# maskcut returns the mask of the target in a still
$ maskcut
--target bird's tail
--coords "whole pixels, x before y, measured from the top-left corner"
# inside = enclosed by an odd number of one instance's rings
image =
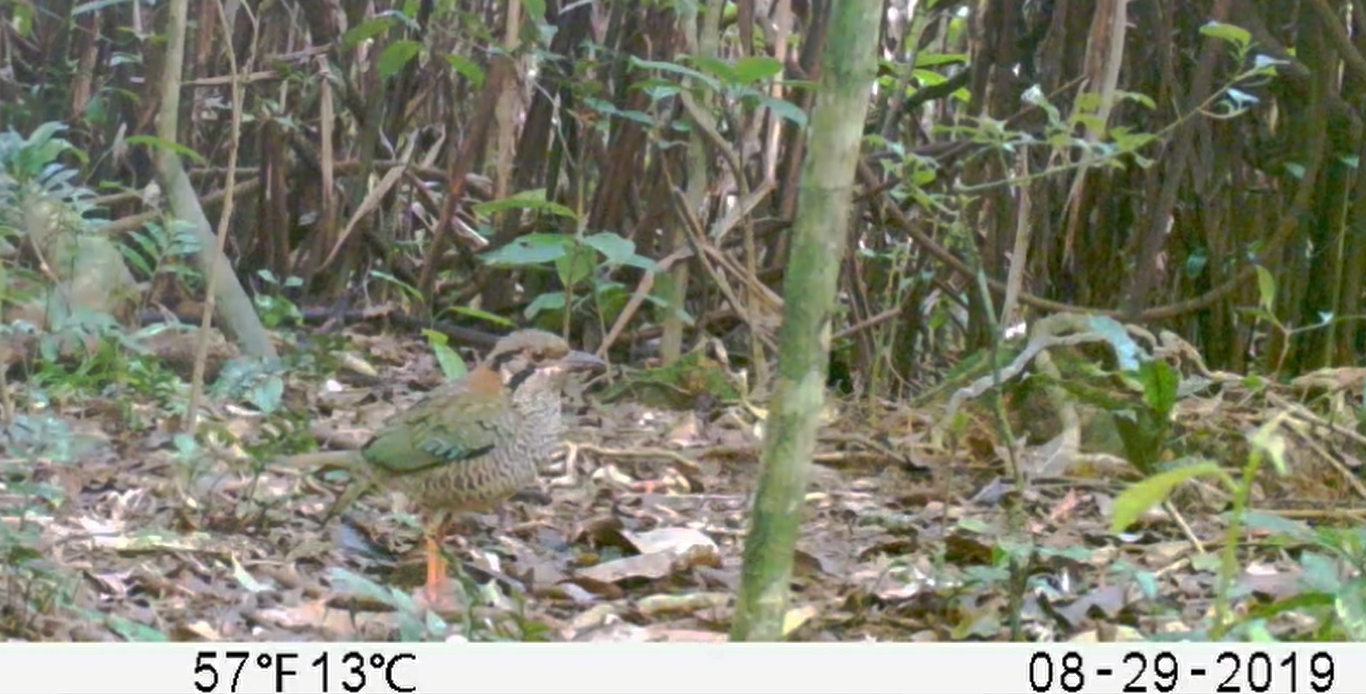
[[[306,468],[341,468],[350,471],[352,478],[345,490],[332,505],[319,524],[326,525],[339,513],[350,507],[353,502],[373,485],[364,458],[359,450],[313,452],[279,457],[272,462],[275,467]]]
[[[279,467],[302,468],[343,468],[357,470],[362,468],[364,460],[359,450],[344,450],[342,451],[320,451],[284,456],[275,459],[272,464]]]

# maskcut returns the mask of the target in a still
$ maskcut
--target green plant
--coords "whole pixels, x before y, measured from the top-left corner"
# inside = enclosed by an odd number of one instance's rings
[[[1063,379],[1060,383],[1063,389],[1111,415],[1123,445],[1126,459],[1146,476],[1158,472],[1160,459],[1171,435],[1171,415],[1177,401],[1180,376],[1167,362],[1157,359],[1146,359],[1133,369],[1119,371],[1113,374],[1125,387],[1120,393],[1079,380]]]
[[[446,379],[455,380],[465,375],[468,371],[467,366],[459,356],[448,344],[449,338],[443,333],[433,330],[423,330]]]
[[[541,233],[528,234],[505,246],[482,256],[486,263],[504,267],[521,267],[552,266],[563,287],[562,291],[545,293],[533,298],[524,311],[530,320],[546,312],[557,314],[563,323],[575,310],[590,306],[604,326],[614,320],[631,296],[627,286],[613,278],[614,271],[624,265],[653,272],[659,268],[654,261],[636,253],[634,242],[609,231],[590,235]],[[496,206],[510,201],[488,202],[481,212],[488,213],[502,208]],[[567,209],[547,202],[546,208],[573,215]],[[664,305],[656,296],[646,296],[649,301]]]
[[[212,398],[221,401],[245,400],[265,414],[275,413],[280,407],[284,391],[284,375],[288,366],[278,360],[265,360],[242,357],[230,360],[224,364],[218,377],[208,391]]]
[[[1263,465],[1269,458],[1279,475],[1287,474],[1285,458],[1285,438],[1276,431],[1285,417],[1278,414],[1249,436],[1250,449],[1248,458],[1239,478],[1235,479],[1214,462],[1194,458],[1165,471],[1150,476],[1124,490],[1115,500],[1110,532],[1119,533],[1129,527],[1147,510],[1165,501],[1179,485],[1197,478],[1211,479],[1221,484],[1232,495],[1232,506],[1227,515],[1227,527],[1218,570],[1218,583],[1215,596],[1215,610],[1209,629],[1210,638],[1217,641],[1235,627],[1235,621],[1230,610],[1230,596],[1238,570],[1237,555],[1245,521],[1249,513],[1252,488]]]
[[[470,641],[546,641],[549,628],[545,624],[527,619],[524,614],[524,601],[518,596],[509,597],[503,594],[496,581],[479,584],[460,571],[459,584],[467,608],[464,612],[465,617],[460,625],[463,637]],[[365,577],[341,568],[335,568],[330,571],[330,579],[341,591],[362,596],[390,607],[397,618],[397,636],[400,641],[411,642],[444,640],[450,630],[449,625],[433,611],[420,608],[411,596],[398,588],[381,585]],[[498,605],[504,609],[511,608],[512,625],[500,622],[486,622],[471,618],[480,604]]]
[[[46,560],[41,550],[41,517],[48,516],[65,500],[65,491],[48,477],[36,475],[40,464],[62,466],[73,464],[89,442],[75,435],[65,421],[55,416],[19,414],[4,430],[0,445],[4,457],[0,462],[0,505],[13,510],[7,514],[17,522],[0,523],[0,635],[16,638],[38,637],[38,619],[72,607],[72,598],[79,578],[60,566]]]
[[[264,282],[280,291],[278,295],[259,293],[253,299],[263,323],[267,328],[275,328],[287,323],[300,324],[303,320],[302,313],[296,304],[283,295],[284,290],[302,287],[302,278],[290,277],[280,281],[269,269],[261,269],[256,273]]]
[[[1263,623],[1294,612],[1309,618],[1317,627],[1309,638],[1325,641],[1366,641],[1366,560],[1366,529],[1359,527],[1323,527],[1317,528],[1273,514],[1253,511],[1245,514],[1244,523],[1246,527],[1268,533],[1273,542],[1293,552],[1299,565],[1301,593],[1250,609],[1243,621],[1243,630],[1260,629]]]
[[[807,120],[805,112],[791,102],[773,97],[757,86],[781,74],[783,66],[779,60],[766,56],[747,56],[732,62],[708,56],[693,55],[684,57],[682,62],[652,61],[631,57],[633,67],[691,78],[694,85],[711,90],[727,101],[734,101],[747,108],[765,108],[800,127],[805,127]],[[656,99],[681,93],[680,85],[663,80],[644,80],[635,84],[632,88],[646,90]],[[633,115],[617,111],[605,102],[596,101],[593,105],[605,114],[629,117]],[[809,81],[786,80],[781,83],[788,86],[812,86]],[[729,110],[721,110],[720,115],[728,118],[734,116]],[[647,117],[644,123],[651,124]]]
[[[127,235],[124,242],[117,246],[126,262],[149,279],[155,279],[158,275],[167,274],[183,280],[192,285],[199,282],[201,275],[193,262],[181,262],[192,259],[200,250],[200,242],[189,223],[171,218],[164,224],[153,222],[147,223],[144,231],[135,231]]]

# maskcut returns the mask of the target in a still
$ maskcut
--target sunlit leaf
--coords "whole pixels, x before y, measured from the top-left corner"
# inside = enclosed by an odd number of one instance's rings
[[[783,68],[782,63],[777,59],[767,56],[747,56],[737,60],[733,67],[733,73],[738,81],[742,84],[748,84],[770,78],[781,73]]]
[[[207,163],[206,159],[194,150],[182,144],[165,140],[161,138],[149,135],[136,135],[126,138],[126,144],[131,145],[141,144],[153,149],[167,149],[174,152],[178,155],[188,158],[198,163],[203,164]]]
[[[1227,478],[1227,474],[1215,463],[1207,462],[1177,468],[1156,474],[1140,481],[1124,490],[1114,501],[1114,513],[1110,527],[1111,533],[1121,533],[1151,508],[1165,501],[1177,486],[1189,480],[1199,477],[1210,477]]]
[[[1211,21],[1200,27],[1200,34],[1229,42],[1233,44],[1240,50],[1246,49],[1252,39],[1249,31],[1235,25]]]
[[[420,43],[410,40],[399,40],[391,44],[384,49],[378,61],[378,69],[381,79],[388,79],[397,74],[407,66],[410,61],[418,55],[422,47]]]
[[[542,312],[547,311],[562,310],[565,306],[565,296],[563,292],[547,292],[536,297],[525,309],[524,314],[528,319],[533,319]]]
[[[501,248],[485,253],[481,256],[488,264],[508,266],[523,266],[540,264],[557,260],[567,254],[569,244],[573,241],[572,237],[558,234],[534,233],[521,237]]]
[[[562,205],[546,200],[544,188],[520,192],[507,198],[477,204],[472,207],[477,214],[488,216],[502,211],[516,209],[523,209],[547,212],[553,214],[573,218],[577,217],[574,211]]]
[[[447,380],[455,380],[465,375],[468,369],[462,358],[448,345],[448,336],[439,331],[425,328],[422,332],[427,339],[440,366]]]
[[[473,61],[461,55],[455,54],[448,54],[446,57],[448,64],[460,74],[470,81],[476,88],[482,86],[485,78],[485,73],[481,67]]]
[[[452,313],[486,321],[499,326],[509,328],[514,328],[517,324],[515,322],[497,314],[475,308],[463,306],[454,306],[446,308],[446,311]]]

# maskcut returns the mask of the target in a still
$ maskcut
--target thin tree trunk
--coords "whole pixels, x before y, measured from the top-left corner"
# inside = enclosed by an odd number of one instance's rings
[[[794,553],[828,369],[831,326],[840,261],[843,257],[855,170],[876,66],[876,42],[867,39],[878,34],[881,6],[878,0],[843,0],[834,6],[810,129],[794,226],[792,248],[784,283],[785,306],[776,386],[764,435],[763,464],[750,532],[746,540],[743,575],[731,638],[738,641],[770,641],[782,639]]]
[[[201,270],[206,278],[217,275],[215,295],[223,325],[234,338],[245,354],[255,357],[275,358],[277,352],[228,259],[219,248],[217,239],[178,156],[170,147],[163,146],[158,153],[157,172],[170,207],[177,217],[190,223],[200,244],[199,258]],[[173,0],[170,5],[165,56],[165,71],[162,79],[158,134],[164,143],[177,143],[178,121],[188,0]]]
[[[660,280],[659,287],[664,304],[659,313],[663,332],[660,343],[660,354],[664,365],[673,364],[682,354],[685,325],[682,318],[689,287],[689,262],[679,262]],[[705,205],[710,186],[710,172],[708,148],[701,129],[715,129],[714,121],[692,125],[687,152],[688,177],[685,202],[699,219],[706,220]],[[688,50],[695,55],[715,59],[719,46],[720,33],[719,22],[725,3],[720,0],[711,0],[705,5],[702,25],[699,29],[697,6],[679,5],[678,21],[686,38]],[[701,107],[695,113],[711,121],[711,96],[699,84],[688,84]],[[687,246],[687,236],[681,219],[674,227],[666,253],[675,252]]]

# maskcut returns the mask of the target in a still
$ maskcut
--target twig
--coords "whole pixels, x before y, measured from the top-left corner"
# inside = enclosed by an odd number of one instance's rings
[[[683,248],[676,251],[657,263],[659,271],[646,271],[639,282],[635,291],[617,318],[603,342],[596,351],[597,356],[605,358],[608,352],[639,308],[652,289],[656,272],[665,272],[676,262],[692,255],[692,250]]]
[[[686,203],[686,195],[675,186],[671,186],[676,209],[685,222],[688,238],[694,247],[699,262],[717,284],[718,289],[723,293],[752,332],[760,335],[770,349],[777,350],[776,345],[765,329],[760,326],[753,316],[749,307],[740,301],[734,290],[724,276],[706,258],[715,255],[707,250],[714,250],[707,241],[700,222]]]
[[[221,263],[211,263],[207,269],[205,305],[202,317],[185,416],[182,423],[184,432],[194,436],[197,425],[197,415],[203,391],[209,340],[216,300],[216,287],[220,277]],[[220,215],[217,233],[217,253],[221,256],[224,252],[227,234],[230,227],[234,204],[233,190],[236,182],[236,170],[240,147],[242,100],[242,87],[240,81],[233,79],[230,90],[232,107],[230,121],[230,133],[224,205]],[[230,65],[238,65],[232,44],[232,28],[226,25],[227,12],[223,0],[218,0],[217,5],[219,22],[225,35],[225,42]],[[254,58],[257,43],[259,24],[253,21],[253,32],[249,57]]]
[[[399,182],[403,177],[405,167],[397,167],[387,171],[378,184],[369,191],[351,217],[346,226],[328,254],[318,266],[314,272],[320,272],[333,262],[359,222],[380,206],[384,198]],[[416,139],[410,139],[400,158],[405,161],[410,159],[415,147]]]
[[[590,452],[609,458],[630,459],[665,458],[675,461],[693,471],[702,471],[698,463],[675,451],[659,448],[644,448],[622,449],[608,448],[589,443],[573,444],[573,449]]]
[[[1185,536],[1192,544],[1200,555],[1207,554],[1207,548],[1197,536],[1171,501],[1172,500],[1168,499],[1163,501],[1163,506],[1173,521],[1182,531]]]

